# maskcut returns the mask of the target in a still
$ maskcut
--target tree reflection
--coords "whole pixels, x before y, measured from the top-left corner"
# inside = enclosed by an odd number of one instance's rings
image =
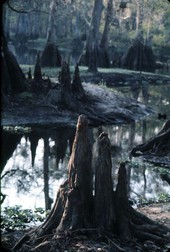
[[[32,131],[29,135],[29,137],[28,137],[30,142],[30,146],[32,159],[32,168],[34,165],[35,157],[36,153],[37,145],[38,147],[38,142],[40,138],[40,137],[36,132]]]
[[[76,129],[68,128],[62,128],[55,132],[55,133],[52,138],[53,141],[54,139],[55,144],[54,144],[52,149],[51,152],[52,155],[55,156],[56,160],[56,168],[58,171],[59,166],[59,162],[63,163],[66,153],[68,147],[68,153],[70,156],[71,152],[72,146],[74,138],[75,130]]]
[[[75,132],[75,128],[45,128],[32,128],[31,132],[26,133],[19,135],[16,139],[15,144],[7,156],[4,156],[3,162],[6,163],[4,170],[2,174],[3,178],[2,181],[3,191],[8,192],[9,198],[11,197],[7,188],[16,188],[19,194],[24,193],[24,199],[27,194],[32,195],[37,195],[36,201],[41,198],[44,202],[45,208],[50,210],[56,191],[56,183],[60,183],[60,179],[63,179],[67,172],[67,166],[71,150]],[[167,184],[160,181],[159,175],[152,172],[151,168],[140,160],[129,159],[130,150],[137,144],[139,144],[148,139],[154,132],[158,124],[152,120],[143,120],[142,122],[138,122],[127,125],[123,125],[103,126],[99,128],[91,128],[89,132],[93,147],[94,165],[97,154],[97,136],[103,131],[107,132],[110,138],[112,158],[112,164],[114,172],[113,176],[114,180],[114,187],[117,183],[117,168],[120,161],[128,161],[127,169],[128,179],[127,189],[130,197],[141,199],[146,199],[152,197],[158,197],[159,192],[168,193]],[[8,147],[10,142],[10,135],[8,138]],[[44,191],[44,198],[43,196],[42,191]],[[156,183],[159,181],[160,185]],[[54,195],[53,192],[53,186],[54,188]],[[9,158],[7,163],[7,157]]]
[[[3,169],[5,166],[8,160],[12,155],[17,146],[20,142],[22,135],[12,133],[8,133],[8,132],[3,130],[2,128],[1,131],[1,140],[3,144],[3,148],[1,148],[1,171],[2,173]]]
[[[62,128],[48,129],[32,128],[32,131],[28,133],[16,134],[12,134],[9,132],[3,132],[3,136],[4,146],[2,156],[2,167],[4,167],[4,171],[1,178],[3,182],[3,187],[8,188],[9,182],[16,181],[13,183],[13,187],[16,187],[18,193],[23,193],[25,194],[31,191],[31,188],[44,188],[45,202],[45,208],[46,210],[51,208],[52,200],[50,196],[50,187],[49,183],[50,177],[53,177],[59,179],[64,175],[65,169],[61,172],[59,171],[57,177],[55,171],[58,170],[59,161],[63,163],[66,155],[70,155],[75,132],[75,128]],[[55,142],[56,148],[51,157],[51,150],[53,146],[50,145],[51,142]],[[56,160],[56,164],[54,165],[50,162],[49,162],[53,155]],[[43,138],[43,146],[41,146],[42,150],[40,148],[39,143]],[[41,180],[44,180],[43,185],[41,181]]]
[[[48,162],[49,158],[49,142],[48,131],[47,131],[44,137],[44,150],[43,163],[43,167],[44,183],[44,187],[45,203],[45,209],[47,210],[51,209],[51,205],[53,201],[52,200],[49,195],[49,160]]]

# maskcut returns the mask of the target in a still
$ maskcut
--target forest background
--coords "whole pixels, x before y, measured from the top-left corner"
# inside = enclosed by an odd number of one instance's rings
[[[169,43],[170,31],[169,27],[170,19],[170,6],[169,1],[155,0],[156,1],[148,0],[103,0],[91,0],[85,1],[75,0],[48,0],[44,1],[38,0],[19,0],[17,1],[12,0],[4,2],[3,11],[3,25],[6,37],[10,48],[14,53],[19,64],[34,64],[37,51],[43,52],[47,44],[53,43],[58,49],[62,59],[64,59],[70,63],[70,65],[74,65],[78,62],[82,65],[89,65],[86,55],[88,44],[92,47],[97,47],[99,57],[98,58],[97,66],[106,67],[119,67],[123,64],[121,58],[126,55],[129,47],[133,44],[135,39],[140,34],[142,42],[152,48],[155,59],[157,63],[156,68],[163,67],[161,63],[165,63],[164,68],[168,66],[170,58],[170,41]],[[52,63],[49,62],[49,66],[60,64],[60,56],[58,61],[51,59]],[[93,70],[96,66],[89,66]],[[24,54],[27,48],[27,55]]]

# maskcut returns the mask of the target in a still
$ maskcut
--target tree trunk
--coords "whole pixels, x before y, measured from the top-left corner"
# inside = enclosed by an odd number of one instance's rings
[[[144,41],[143,37],[140,36],[141,34],[135,38],[133,45],[132,45],[121,59],[121,65],[126,68],[132,70],[140,71],[153,72],[155,71],[156,64],[155,62],[155,58],[151,47],[145,44],[144,45]]]
[[[143,0],[137,0],[137,8],[136,27],[136,33],[137,31],[136,37],[133,44],[128,50],[122,58],[121,61],[121,65],[126,68],[132,70],[140,71],[153,72],[155,71],[156,65],[155,58],[151,47],[149,43],[145,44],[144,42],[143,33],[143,10],[144,4]]]
[[[60,67],[61,65],[62,58],[59,51],[58,46],[56,46],[54,42],[47,42],[44,49],[42,53],[41,60],[41,65],[44,67]]]
[[[50,4],[50,10],[48,24],[47,35],[46,39],[46,43],[52,42],[54,43],[56,39],[55,34],[56,34],[55,23],[55,15],[57,8],[57,1],[53,0],[52,0]]]
[[[101,42],[100,44],[99,57],[98,66],[101,67],[110,67],[110,62],[108,52],[108,38],[110,26],[111,20],[112,22],[113,8],[113,0],[109,0],[108,3],[106,15],[106,19],[104,29],[102,36]]]
[[[72,152],[68,166],[68,183],[69,187],[68,196],[65,207],[64,212],[59,225],[56,230],[60,232],[65,231],[71,229],[86,228],[90,227],[92,221],[91,217],[92,209],[92,186],[93,180],[91,163],[92,159],[92,155],[91,144],[88,135],[88,122],[85,116],[81,115],[78,120],[77,127],[77,132],[76,130],[75,138],[73,143]]]
[[[128,198],[127,185],[128,187],[127,181],[127,177],[126,172],[125,163],[121,163],[120,166],[118,174],[119,174],[118,178],[118,182],[115,194],[116,216],[116,225],[118,230],[117,230],[120,237],[125,240],[130,240],[132,236],[131,234],[130,223],[131,222],[130,209]]]
[[[8,42],[10,39],[10,24],[11,18],[10,20],[9,10],[7,6],[5,5],[7,4],[3,4],[2,13],[2,25],[4,29],[5,36]]]
[[[41,25],[41,17],[39,12],[34,12],[32,13],[33,12],[29,13],[29,39],[37,39],[42,36]],[[33,1],[33,8],[36,8],[37,7],[35,3]]]
[[[99,43],[98,42],[100,38],[99,37],[99,29],[101,17],[101,15],[103,8],[103,1],[101,0],[95,0],[92,16],[91,26],[88,38],[87,40],[85,58],[86,63],[88,66],[88,70],[94,72],[98,71],[97,70],[97,66],[98,60],[97,56],[99,47]]]
[[[29,28],[28,30],[29,24],[29,16],[27,14],[19,13],[19,17],[17,21],[17,28],[15,36],[15,40],[19,43],[25,43],[29,37]]]
[[[56,0],[52,0],[50,4],[50,10],[48,24],[47,32],[46,41],[45,47],[42,53],[41,60],[41,62],[42,66],[47,67],[60,67],[61,65],[61,61],[62,59],[60,53],[56,44],[57,39],[56,36],[57,33],[56,28],[56,24],[55,20],[57,9],[57,5],[59,4]]]
[[[52,209],[49,215],[43,224],[39,227],[29,232],[14,246],[13,251],[32,251],[36,252],[51,251],[63,251],[62,243],[67,240],[67,244],[64,248],[69,250],[69,244],[72,244],[74,239],[77,241],[77,234],[84,234],[92,239],[92,235],[105,240],[109,235],[111,242],[113,238],[117,236],[118,243],[114,239],[110,249],[120,249],[117,251],[134,251],[132,240],[136,240],[134,244],[142,247],[143,242],[149,240],[153,241],[157,244],[166,244],[169,240],[166,235],[169,229],[154,222],[141,214],[131,207],[128,200],[127,185],[126,164],[121,162],[118,174],[118,183],[115,191],[113,191],[113,184],[111,176],[111,167],[112,169],[110,142],[106,133],[101,133],[99,137],[99,147],[98,160],[96,164],[95,175],[95,190],[93,196],[93,178],[91,162],[92,160],[92,150],[88,132],[88,123],[87,119],[84,115],[80,115],[78,119],[76,132],[68,167],[68,179],[60,187],[58,191],[56,200]]]
[[[22,92],[26,90],[26,79],[19,65],[16,60],[16,59],[10,50],[9,50],[5,36],[2,33],[2,53],[4,54],[1,54],[2,60],[2,71],[3,75],[1,77],[2,85],[1,87],[4,93],[5,94],[18,93]]]
[[[113,229],[115,222],[115,217],[113,201],[113,190],[112,171],[112,167],[110,142],[108,138],[108,135],[102,132],[99,136],[98,143],[99,147],[98,154],[98,159],[96,164],[95,177],[95,222],[97,227],[101,227],[105,229],[106,230],[113,230]]]

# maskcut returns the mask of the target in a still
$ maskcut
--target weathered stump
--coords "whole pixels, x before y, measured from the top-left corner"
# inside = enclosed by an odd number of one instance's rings
[[[41,67],[40,58],[40,53],[38,53],[37,56],[37,58],[34,71],[34,80],[37,81],[41,81],[42,79]]]
[[[91,221],[92,199],[92,186],[93,180],[91,163],[92,159],[92,155],[91,144],[88,135],[88,123],[87,119],[84,115],[80,115],[78,120],[76,133],[72,149],[72,154],[71,154],[68,166],[68,177],[69,187],[68,198],[66,204],[65,211],[61,220],[61,222],[57,230],[64,231],[70,229],[82,228],[86,228],[90,225]]]
[[[118,233],[118,234],[122,239],[127,240],[127,241],[131,239],[132,235],[131,234],[130,223],[131,219],[130,212],[130,207],[128,199],[127,186],[127,179],[125,163],[121,163],[120,166],[118,174],[119,174],[118,179],[118,183],[116,189],[115,195],[116,221],[116,225]]]
[[[129,48],[125,55],[121,58],[121,65],[126,68],[132,70],[141,71],[154,72],[156,67],[155,58],[151,47],[145,44],[144,43],[144,42],[137,37],[134,41],[133,45]]]
[[[61,185],[58,191],[56,200],[52,209],[49,215],[43,224],[37,228],[31,231],[18,242],[13,249],[14,251],[18,250],[21,252],[32,251],[36,252],[51,251],[63,251],[61,244],[67,240],[68,244],[64,248],[69,250],[69,241],[77,240],[77,234],[91,235],[91,239],[96,236],[105,239],[109,236],[109,239],[114,239],[110,246],[110,249],[118,249],[115,251],[135,251],[133,246],[140,245],[142,249],[143,242],[149,240],[155,242],[160,245],[164,244],[169,241],[166,235],[169,230],[163,226],[157,224],[132,208],[129,203],[127,193],[127,189],[126,166],[124,162],[120,164],[118,180],[116,191],[113,191],[111,153],[110,146],[110,142],[106,133],[101,133],[99,137],[99,147],[98,158],[95,169],[95,189],[93,193],[93,177],[91,164],[92,158],[92,152],[88,132],[88,123],[87,119],[84,115],[80,115],[78,119],[76,132],[68,167],[68,178],[63,185]],[[117,242],[115,237],[117,237]]]
[[[113,202],[113,191],[112,170],[111,151],[110,144],[110,140],[108,139],[108,135],[105,133],[101,133],[99,136],[98,143],[99,147],[98,154],[98,158],[96,163],[95,176],[95,218],[96,226],[104,228],[104,229],[113,230],[113,226],[115,222],[115,216]]]
[[[69,65],[64,61],[63,60],[62,65],[61,72],[59,73],[59,77],[58,77],[61,89],[61,100],[63,104],[64,104],[70,109],[74,111],[78,111],[78,103],[76,98],[73,94],[71,88],[71,79]]]
[[[44,67],[59,67],[61,66],[62,58],[58,49],[58,46],[53,43],[47,43],[45,47],[43,53],[42,51],[41,61],[41,65]]]
[[[72,83],[71,88],[73,93],[77,98],[79,100],[83,100],[81,99],[85,98],[85,92],[82,85],[81,79],[79,74],[79,70],[78,63],[75,68],[75,70]]]

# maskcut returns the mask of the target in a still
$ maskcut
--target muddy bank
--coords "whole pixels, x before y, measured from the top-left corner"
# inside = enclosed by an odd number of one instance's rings
[[[86,82],[95,83],[99,83],[104,82],[107,86],[112,87],[130,86],[136,82],[139,82],[143,84],[156,85],[166,84],[170,84],[170,76],[166,75],[154,74],[146,72],[132,71],[123,69],[119,69],[119,71],[109,72],[106,73],[99,70],[99,72],[95,73],[81,74],[81,77],[82,81]]]
[[[35,94],[31,94],[27,92],[13,97],[13,101],[11,107],[5,107],[2,109],[1,118],[2,118],[1,123],[2,126],[17,125],[24,125],[28,126],[39,125],[51,125],[64,126],[75,126],[78,117],[81,113],[85,114],[88,118],[90,125],[95,126],[103,125],[120,124],[124,124],[132,122],[136,120],[140,120],[144,117],[154,113],[153,109],[144,105],[136,100],[125,97],[121,94],[114,91],[104,86],[94,85],[95,84],[84,83],[83,87],[85,91],[86,99],[80,102],[79,110],[75,112],[70,110],[66,107],[61,104],[57,104],[56,106],[46,103],[43,96]]]

